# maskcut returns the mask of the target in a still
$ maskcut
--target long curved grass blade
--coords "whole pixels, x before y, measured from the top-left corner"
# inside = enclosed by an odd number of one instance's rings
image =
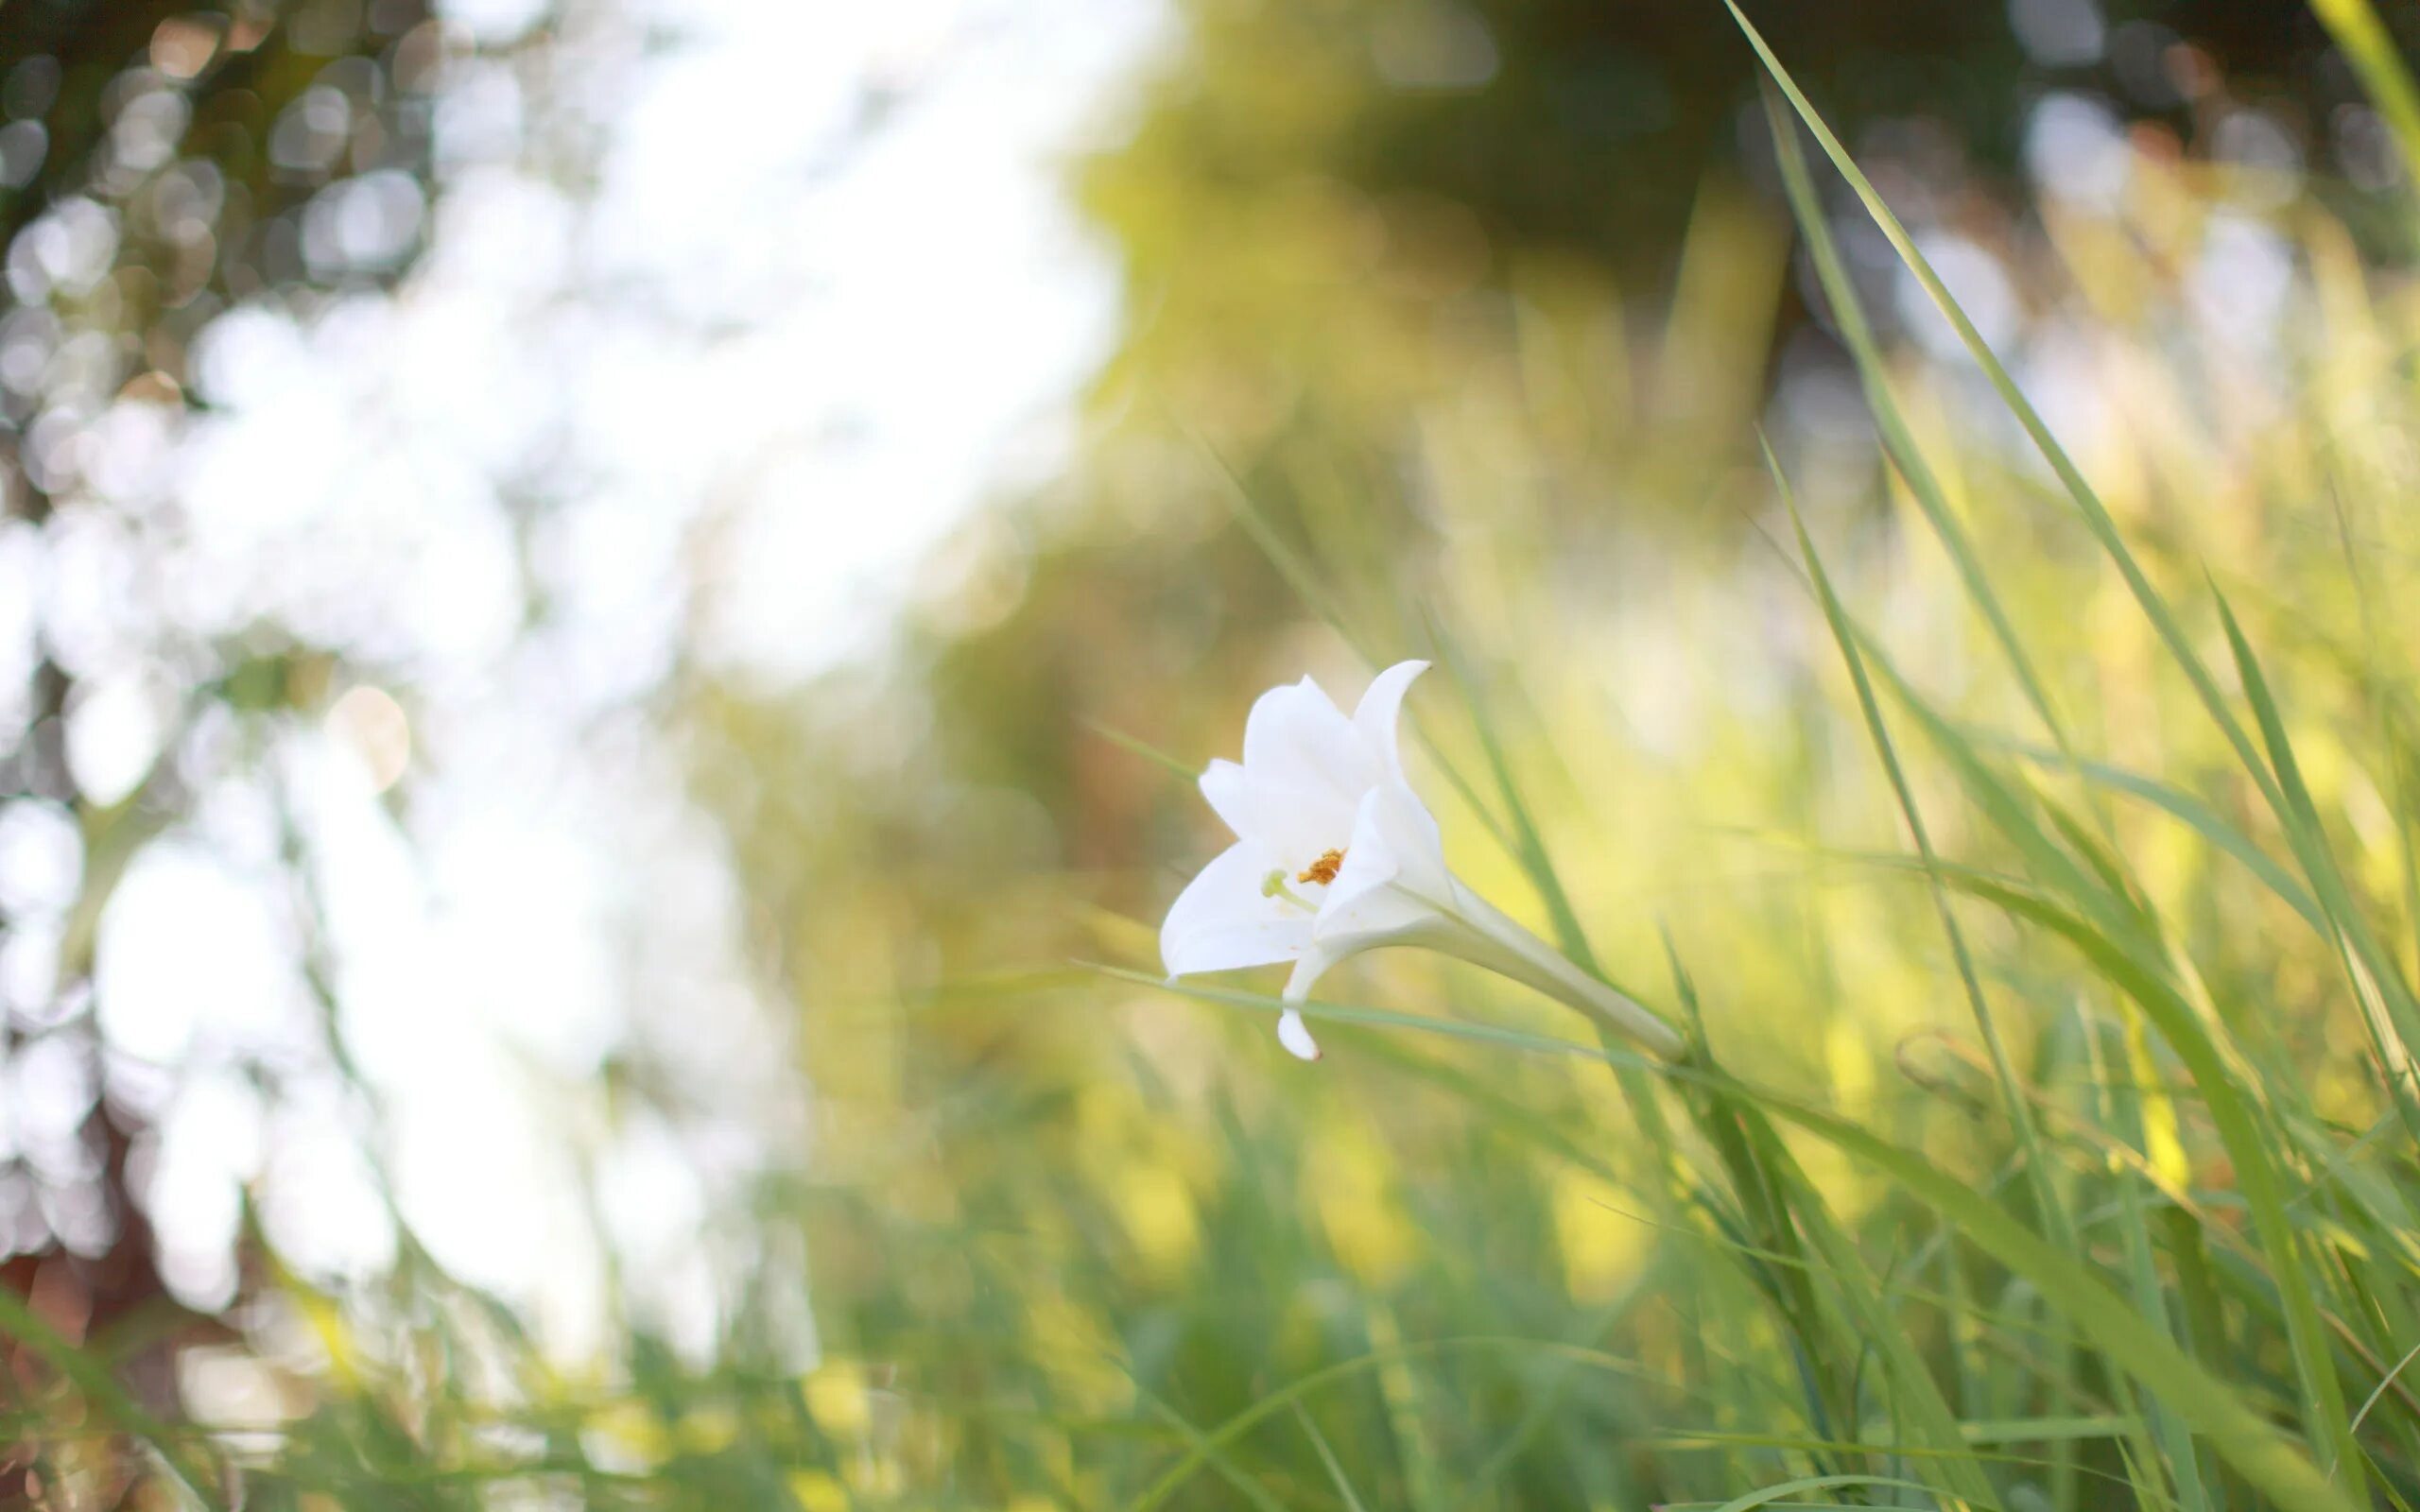
[[[1761,1488],[1720,1504],[1714,1512],[1749,1512],[1775,1505],[1786,1498],[1806,1491],[1865,1487],[1910,1490],[1940,1497],[1938,1491],[1921,1483],[1893,1477],[1861,1474],[1835,1474],[1802,1478]],[[1940,1505],[1955,1508],[1960,1503],[1941,1500]]]
[[[2053,472],[2243,767],[2302,851],[2301,824],[2275,774],[2233,711],[2165,598],[2137,560],[2107,508],[1898,220],[1735,0],[1723,2],[1769,74],[1863,203],[1874,221],[1945,318]],[[2262,1220],[2264,1242],[2287,1296],[2290,1332],[2303,1390],[2308,1433],[2315,1452],[2333,1467],[2360,1463],[2350,1436],[2343,1400],[2312,1304],[2301,1288],[2296,1237],[2290,1228],[2273,1229]],[[2257,1218],[2277,1213],[2273,1171],[2266,1202],[2247,1192]],[[2325,903],[2328,887],[2314,861],[2325,857],[2305,857],[2305,868]],[[2266,1167],[2266,1148],[2247,1127],[2238,1130]]]
[[[1382,1009],[1313,1002],[1288,1004],[1277,996],[1207,986],[1097,963],[1078,963],[1085,969],[1109,977],[1215,1004],[1273,1013],[1292,1006],[1313,1021],[1371,1027],[1408,1029],[1536,1054],[1577,1056],[1616,1065],[1668,1073],[1672,1064],[1648,1056],[1461,1020],[1434,1018]]]
[[[2415,1358],[2420,1358],[2420,1345],[2416,1345],[2387,1371],[2353,1418],[2352,1425],[2356,1433],[2371,1412]]]
[[[2278,1291],[2316,1451],[2337,1464],[2351,1462],[2350,1454],[2337,1460],[2331,1452],[2351,1442],[2325,1327],[2307,1278],[2299,1230],[2285,1211],[2282,1184],[2262,1127],[2224,1055],[2188,1002],[2157,967],[2111,938],[2087,919],[2048,899],[1995,882],[1950,873],[1947,880],[2067,940],[2109,983],[2136,1003],[2185,1065],[2237,1170],[2238,1183]],[[2332,1427],[2324,1409],[2331,1400],[2339,1410]]]
[[[2224,595],[2213,589],[2219,612],[2242,684],[2275,770],[2289,821],[2288,833],[2334,928],[2334,937],[2378,1048],[2383,1077],[2408,1108],[2412,1101],[2411,1057],[2420,1051],[2420,1005],[2403,980],[2399,969],[2364,919],[2329,851],[2323,826],[2260,663]],[[2397,1044],[2386,1043],[2386,1031],[2392,1026]],[[2420,1110],[2411,1114],[2416,1131],[2420,1129]]]
[[[2047,462],[2171,655],[2185,672],[2214,722],[2273,805],[2279,800],[2274,781],[2161,593],[2151,581],[2101,500],[1954,298],[1906,229],[1734,0],[1722,0],[1768,72],[1836,168],[1849,183],[1879,231],[1945,319],[2001,400]]]
[[[2283,827],[2335,927],[2342,931],[2360,970],[2349,971],[2356,993],[2380,992],[2408,1054],[2420,1054],[2420,1000],[2351,905],[2322,831],[2296,803],[2286,781],[2271,767],[2278,747],[2273,740],[2269,760],[2252,740],[2160,592],[2150,580],[2105,506],[1952,296],[1909,233],[1734,0],[1723,1],[1771,76],[1864,205],[1875,223],[1952,327],[2002,402],[2045,458],[2162,642]],[[2342,1428],[2342,1400],[2331,1413],[2325,1402],[2315,1402],[2322,1427]],[[2393,1081],[2399,1098],[2414,1095],[2399,1075]],[[2232,625],[2232,616],[2221,603],[2221,619]]]
[[[2038,718],[2062,751],[2069,749],[2069,738],[2048,692],[1966,533],[1901,412],[1878,347],[1835,243],[1808,173],[1794,128],[1768,89],[1765,107],[1786,191],[1843,342],[1849,350],[1885,450],[1947,554],[1969,598],[1975,603]]]
[[[2238,861],[2324,937],[2329,935],[2328,919],[2306,886],[2209,803],[2154,778],[2099,759],[2079,759],[2070,764],[2056,751],[1985,731],[1967,730],[1965,737],[1976,745],[1999,748],[2027,762],[2046,765],[2066,764],[2093,782],[2149,803],[2196,833],[2211,846]]]
[[[1983,1248],[2033,1284],[2049,1302],[2206,1439],[2244,1479],[2296,1512],[2360,1512],[2362,1501],[2325,1476],[2289,1438],[2243,1403],[2237,1393],[2181,1350],[2098,1280],[2072,1253],[2052,1246],[2003,1211],[1916,1153],[1893,1144],[1843,1118],[1760,1092],[1757,1102],[1777,1117],[1886,1172],[1904,1188],[1944,1212]]]
[[[1186,1452],[1128,1507],[1128,1512],[1148,1512],[1164,1503],[1202,1468],[1210,1454],[1237,1439],[1274,1414],[1288,1409],[1313,1392],[1409,1359],[1468,1350],[1527,1352],[1616,1374],[1657,1380],[1655,1372],[1605,1351],[1564,1343],[1503,1335],[1473,1335],[1401,1344],[1322,1367],[1267,1393],[1221,1423],[1204,1432]]]
[[[1311,1441],[1332,1481],[1345,1503],[1347,1512],[1367,1512],[1366,1506],[1357,1492],[1327,1439],[1297,1400],[1292,1404],[1294,1417]]]
[[[1340,603],[1323,589],[1310,561],[1285,538],[1215,444],[1197,431],[1189,433],[1221,482],[1231,513],[1295,596],[1365,662],[1375,667],[1387,663],[1376,646],[1354,626]],[[1416,722],[1415,733],[1443,777],[1490,833],[1512,854],[1519,855],[1501,820],[1479,799],[1476,788]]]
[[[1156,1396],[1136,1387],[1155,1416],[1174,1429],[1202,1461],[1259,1512],[1284,1512],[1283,1503],[1233,1463],[1218,1445],[1209,1444],[1201,1430]]]
[[[0,1286],[0,1337],[14,1341],[74,1384],[86,1400],[125,1432],[143,1441],[187,1496],[205,1509],[216,1509],[220,1503],[205,1491],[201,1478],[188,1466],[173,1431],[140,1405],[103,1365],[59,1335],[18,1294]]]
[[[2170,657],[2186,676],[2209,716],[2288,833],[2324,902],[2329,888],[2324,841],[2309,833],[2264,756],[2234,712],[2168,603],[2128,546],[2113,516],[1945,286],[1898,218],[1847,152],[1735,0],[1723,1],[1766,69],[1858,197],[1903,263],[1956,333],[1959,339],[2048,464],[2134,597]],[[2364,950],[2364,963],[2374,976],[2397,980],[2393,965]],[[2331,1415],[2320,1402],[2322,1425],[2342,1426],[2342,1405]],[[2411,1014],[2420,1028],[2420,1005]]]
[[[1181,760],[1142,740],[1097,720],[1085,719],[1079,722],[1086,730],[1132,755],[1136,755],[1187,781],[1199,780],[1201,768],[1188,765]]]
[[[1503,744],[1479,699],[1477,684],[1456,644],[1430,627],[1447,673],[1470,711],[1483,756],[1510,818],[1512,849],[1547,909],[1559,949],[1583,969],[1595,975],[1601,970],[1545,844],[1542,832],[1521,794]]]
[[[1748,1164],[1789,1196],[1789,1209],[1831,1277],[1856,1345],[1870,1346],[1882,1364],[1894,1410],[1893,1426],[1913,1441],[1904,1447],[1935,1452],[1917,1460],[1916,1470],[1941,1494],[1976,1506],[1995,1505],[1996,1493],[1979,1459],[1961,1433],[1958,1419],[1922,1356],[1893,1318],[1863,1256],[1763,1115],[1771,1100],[1716,1070],[1699,1073],[1724,1107],[1734,1109],[1750,1150]]]
[[[2408,170],[2414,179],[2420,179],[2420,90],[2397,51],[2393,38],[2369,0],[2311,0],[2311,9],[2325,26],[2394,132]]]
[[[2040,1221],[2048,1236],[2063,1246],[2072,1244],[2072,1225],[2049,1177],[2031,1106],[2008,1053],[1938,869],[1939,861],[1918,804],[1893,743],[1846,611],[1839,600],[1778,462],[1768,444],[1764,456],[1789,510],[1806,570],[1819,597],[1824,617],[1848,670],[1863,718],[1929,882],[1929,890],[1970,1007],[1986,1048],[2012,1127],[2016,1131]]]
[[[2163,1470],[2176,1482],[2176,1504],[2186,1512],[2216,1512],[2200,1472],[2198,1452],[2187,1430],[2166,1408],[2155,1401],[2150,1407],[2147,1439],[2129,1459],[2136,1473],[2161,1479]],[[2176,1340],[2178,1335],[2157,1276],[2151,1231],[2143,1209],[2138,1180],[2131,1170],[2119,1169],[2111,1173],[2118,1191],[2120,1238],[2128,1280],[2138,1311]],[[2106,1083],[2102,1098],[2104,1119],[2130,1151],[2139,1137],[2140,1108],[2131,1094],[2135,1091],[2113,1080]],[[2101,1062],[2098,1036],[2085,1035],[2088,1060],[2098,1071]],[[2154,1453],[2150,1439],[2156,1439],[2160,1452]]]

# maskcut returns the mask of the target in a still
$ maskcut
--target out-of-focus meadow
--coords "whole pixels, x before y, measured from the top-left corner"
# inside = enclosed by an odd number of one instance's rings
[[[2420,1221],[2409,1037],[2420,1034],[2420,707],[2413,702],[2420,424],[2409,7],[2068,1],[1746,6],[1807,120],[1720,1],[796,7],[774,0],[310,0],[284,6],[1,0],[0,1000],[9,1017],[0,1099],[0,1503],[52,1508],[614,1506],[877,1508],[2406,1507],[2420,1496]],[[1526,990],[1423,953],[1374,953],[1322,981],[1317,1065],[1281,1052],[1263,973],[1162,986],[1158,919],[1225,837],[1190,774],[1237,748],[1253,695],[1309,671],[1341,699],[1400,658],[1436,662],[1410,699],[1414,775],[1467,882],[1700,1040],[1687,1066],[1642,1063]]]

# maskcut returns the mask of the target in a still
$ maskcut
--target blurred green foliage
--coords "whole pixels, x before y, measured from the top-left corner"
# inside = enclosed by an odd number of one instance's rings
[[[1914,1434],[1877,1355],[1834,1362],[1869,1424],[1813,1420],[1751,1248],[1688,1212],[1671,1171],[1705,1160],[1598,1072],[1344,1029],[1316,1073],[1295,1071],[1250,1026],[1061,971],[1062,956],[1153,964],[1151,920],[1215,838],[1189,785],[1086,727],[1100,723],[1190,763],[1233,749],[1250,691],[1313,666],[1342,693],[1361,669],[1445,643],[1476,668],[1476,702],[1425,692],[1438,760],[1483,794],[1447,817],[1459,866],[1520,898],[1478,730],[1490,730],[1615,977],[1670,1003],[1666,940],[1696,969],[1717,1046],[2029,1211],[1980,1051],[1812,602],[1771,546],[1772,497],[1752,452],[1774,328],[1792,318],[1778,215],[1722,174],[1691,180],[1675,267],[1645,278],[1581,237],[1521,234],[1503,199],[1388,179],[1347,66],[1257,12],[1234,12],[1122,153],[1084,177],[1128,259],[1135,306],[1086,469],[1042,498],[969,532],[896,716],[868,689],[803,710],[708,709],[729,745],[701,785],[732,810],[817,1018],[809,1027],[839,1203],[812,1228],[833,1394],[864,1389],[866,1442],[894,1448],[896,1470],[836,1469],[829,1505],[930,1495],[969,1504],[1150,1504],[1168,1472],[1181,1505],[1710,1505],[1754,1486],[1863,1463],[1826,1439]],[[2080,746],[2166,785],[2068,782],[1954,577],[1858,440],[1799,435],[1789,452],[1855,614],[2030,802],[2141,909],[2257,1086],[2295,1196],[2399,1250],[2408,1170],[2332,945],[2239,859],[2285,849],[2121,588],[1957,380],[1903,356],[1898,402]],[[2256,369],[2195,323],[2184,272],[2237,211],[2229,170],[2144,164],[2113,219],[2055,204],[1996,248],[2061,318],[2088,322],[2122,416],[2078,439],[2084,464],[2156,578],[2213,640],[2204,567],[2250,617],[2329,814],[2380,929],[2409,940],[2405,644],[2370,614],[2411,558],[2390,501],[2411,464],[2409,301],[2333,223],[2299,206],[2281,218],[2312,323]],[[2003,917],[1960,908],[2086,1246],[2213,1370],[2290,1419],[2296,1389],[2264,1263],[2233,1221],[2232,1172],[2188,1081],[2127,1015],[2121,991]],[[2008,1505],[2221,1504],[2254,1496],[2205,1451],[2151,1468],[2136,1407],[2102,1364],[2067,1358],[2058,1307],[1874,1173],[1813,1145],[1799,1154],[1844,1212]],[[2320,1268],[2382,1309],[2377,1332],[2332,1309],[2342,1384],[2399,1495],[2413,1426],[2392,1379],[2404,1266],[2351,1279],[2348,1248],[2322,1246]],[[1980,883],[2042,866],[1895,713],[1936,844]],[[1377,959],[1335,989],[1356,1000],[1555,1032],[1550,1012],[1454,971]],[[2357,1217],[2324,1194],[2351,1168],[2380,1205]]]
[[[2247,726],[2258,722],[2214,604],[2223,591],[2266,667],[2278,733],[2243,764],[2055,486],[1965,371],[1893,341],[1881,375],[1915,451],[1883,466],[1862,418],[1824,426],[1769,364],[1800,317],[1787,216],[1732,159],[1752,94],[1751,54],[1703,9],[1505,5],[1477,9],[1496,71],[1452,88],[1443,9],[1195,6],[1129,142],[1078,175],[1127,267],[1131,320],[1073,474],[976,521],[940,563],[895,661],[779,700],[700,681],[672,714],[693,737],[697,791],[724,818],[775,970],[798,997],[818,1134],[747,1212],[765,1275],[737,1278],[713,1362],[684,1359],[635,1322],[585,1369],[546,1360],[511,1318],[409,1251],[383,1296],[334,1299],[270,1269],[259,1306],[304,1321],[317,1373],[295,1418],[223,1443],[253,1506],[1411,1507],[1708,1506],[1790,1479],[1823,1480],[1771,1504],[1940,1504],[1899,1483],[1971,1474],[2006,1508],[2269,1505],[2047,1286],[1889,1169],[1802,1135],[1778,1237],[1701,1130],[1702,1088],[1626,1089],[1590,1054],[1522,1053],[1504,1035],[1573,1038],[1550,1005],[1420,956],[1360,961],[1329,990],[1465,1037],[1331,1021],[1317,1069],[1284,1059],[1256,1000],[1187,1001],[1085,963],[1156,974],[1157,915],[1219,837],[1191,784],[1101,729],[1195,765],[1235,750],[1251,695],[1310,667],[1338,693],[1401,654],[1448,660],[1415,699],[1429,792],[1463,875],[1544,928],[1554,888],[1614,978],[1677,1012],[1693,978],[1709,1040],[1730,1070],[1890,1141],[2035,1232],[2071,1214],[2070,1258],[2267,1424],[2318,1422],[2271,1245],[2213,1108],[2239,1097],[2274,1161],[2363,1465],[2330,1467],[2391,1503],[2420,1498],[2420,1404],[2397,1374],[2415,1324],[2414,1170],[2394,1089],[2409,1062],[2378,1000],[2414,970],[2411,572],[2420,303],[2306,198],[2247,212],[2239,175],[2195,150],[2144,155],[2108,214],[2049,202],[1978,233],[2051,327],[2089,331],[2079,461]],[[2008,161],[2021,64],[1992,7],[1780,13],[1772,40],[1846,125],[1924,113],[1985,162]],[[1865,719],[1755,446],[1772,430],[1868,663],[1954,909],[2047,1156],[2029,1169]],[[2295,302],[2250,352],[2206,319],[2190,275],[2219,235],[2248,221],[2285,252]],[[54,1500],[83,1506],[80,1422],[145,1432],[212,1497],[202,1447],[62,1369],[37,1410]],[[1912,492],[1920,455],[2089,768],[2060,756]],[[2298,14],[2198,8],[2212,58],[2273,60],[2319,43]],[[806,1265],[822,1360],[802,1378],[777,1354],[773,1272]],[[2217,1080],[2139,1009],[2144,978],[2219,1047]],[[2096,961],[2042,922],[2066,908],[2108,930],[2139,958]],[[2265,805],[2289,743],[2315,820]],[[1896,1345],[1955,1414],[1947,1443],[1918,1410]],[[271,700],[307,659],[275,657],[230,681]],[[2342,899],[2319,900],[2308,846],[2342,861]],[[2356,922],[2387,942],[2382,972],[2346,945]],[[1497,840],[1533,815],[1544,857]]]

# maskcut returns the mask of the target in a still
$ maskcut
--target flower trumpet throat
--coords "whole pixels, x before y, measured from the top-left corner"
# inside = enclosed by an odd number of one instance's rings
[[[1686,1043],[1667,1022],[1584,971],[1463,885],[1445,864],[1439,825],[1406,780],[1396,734],[1402,698],[1427,663],[1407,661],[1378,674],[1349,719],[1311,679],[1263,694],[1247,719],[1242,764],[1215,760],[1200,779],[1202,794],[1237,839],[1197,876],[1171,907],[1162,930],[1163,959],[1171,976],[1282,963],[1291,964],[1279,1027],[1282,1043],[1301,1058],[1315,1058],[1319,1051],[1296,1008],[1326,969],[1361,952],[1391,945],[1422,945],[1471,961],[1564,1002],[1657,1056],[1677,1059]]]

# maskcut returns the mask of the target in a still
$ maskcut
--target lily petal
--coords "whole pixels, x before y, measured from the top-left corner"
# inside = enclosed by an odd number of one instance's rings
[[[1376,787],[1364,797],[1341,868],[1323,898],[1314,929],[1314,938],[1341,945],[1347,937],[1394,934],[1438,920],[1451,889],[1433,819],[1408,788]]]
[[[1263,895],[1262,880],[1279,865],[1265,849],[1249,840],[1236,843],[1208,864],[1177,899],[1164,923],[1161,939],[1164,965],[1172,976],[1298,960],[1312,949],[1313,919],[1282,898]]]
[[[1328,970],[1365,952],[1385,947],[1433,942],[1441,934],[1442,917],[1432,910],[1421,909],[1401,927],[1335,935],[1325,938],[1315,937],[1299,955],[1281,995],[1286,1003],[1306,1002],[1313,986]]]
[[[1333,945],[1314,939],[1298,957],[1282,993],[1283,998],[1288,1005],[1306,1001],[1312,987],[1327,970],[1356,953],[1358,941],[1340,941]]]
[[[1213,759],[1199,779],[1200,789],[1212,808],[1238,837],[1253,837],[1254,825],[1245,768],[1236,763],[1220,759]]]
[[[1256,700],[1247,719],[1243,763],[1251,784],[1307,796],[1326,803],[1325,827],[1339,836],[1348,832],[1359,795],[1380,778],[1354,726],[1312,679],[1305,677],[1300,683],[1272,689]]]
[[[1280,1041],[1288,1051],[1302,1060],[1314,1061],[1321,1058],[1322,1053],[1301,1014],[1290,1006],[1282,1013],[1278,1028]]]
[[[1379,790],[1380,798],[1369,810],[1397,860],[1399,868],[1398,885],[1441,906],[1450,905],[1455,897],[1455,881],[1443,852],[1442,830],[1435,817],[1416,793],[1407,785],[1394,784]]]
[[[1380,765],[1386,778],[1399,783],[1406,780],[1399,753],[1399,718],[1401,704],[1411,683],[1431,665],[1427,661],[1410,660],[1396,663],[1378,674],[1368,686],[1352,718],[1357,731]]]
[[[1292,877],[1328,850],[1346,847],[1357,812],[1351,801],[1323,787],[1315,789],[1264,780],[1247,767],[1215,760],[1201,779],[1202,791],[1216,812],[1239,837],[1257,843],[1271,853],[1270,867],[1283,867]]]

